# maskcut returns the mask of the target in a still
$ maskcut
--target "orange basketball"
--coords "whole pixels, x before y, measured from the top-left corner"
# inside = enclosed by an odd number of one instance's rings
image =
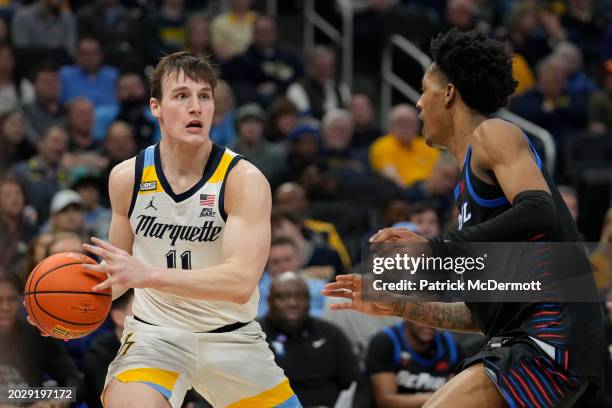
[[[100,292],[92,292],[92,287],[100,283],[106,279],[106,275],[84,269],[81,265],[85,263],[96,264],[95,260],[83,254],[68,252],[63,252],[47,257],[37,265],[31,273],[26,283],[24,296],[26,309],[30,319],[44,334],[61,339],[72,339],[85,336],[96,330],[105,320],[110,310],[112,299],[112,292],[110,288]]]

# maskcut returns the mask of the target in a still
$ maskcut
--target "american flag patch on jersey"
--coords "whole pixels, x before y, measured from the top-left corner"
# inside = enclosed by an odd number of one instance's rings
[[[214,194],[200,194],[200,204],[203,206],[214,206],[215,196]]]

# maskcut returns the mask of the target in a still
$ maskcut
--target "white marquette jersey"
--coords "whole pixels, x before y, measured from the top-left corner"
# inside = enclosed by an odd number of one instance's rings
[[[230,171],[242,157],[224,147],[213,144],[210,156],[205,166],[202,178],[189,190],[177,195],[173,192],[162,170],[158,144],[142,150],[136,158],[135,183],[129,213],[129,219],[134,235],[132,254],[147,265],[168,268],[168,274],[179,274],[185,269],[198,269],[222,263],[222,246],[226,216],[224,205],[225,182]],[[259,294],[257,289],[245,305],[221,301],[208,301],[184,297],[148,288],[135,290],[133,312],[138,318],[155,325],[197,332],[210,331],[226,325],[253,320],[257,313]]]

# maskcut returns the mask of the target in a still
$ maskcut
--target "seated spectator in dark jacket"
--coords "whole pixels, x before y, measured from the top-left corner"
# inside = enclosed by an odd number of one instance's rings
[[[276,22],[271,16],[260,15],[254,22],[252,43],[245,52],[229,61],[223,68],[223,75],[226,80],[231,83],[237,97],[238,101],[255,99],[266,108],[275,97],[285,93],[289,85],[302,75],[302,66],[297,57],[291,52],[279,46]]]
[[[358,378],[358,364],[349,341],[340,329],[325,321],[309,316],[309,294],[306,282],[295,273],[285,272],[273,280],[268,298],[269,312],[260,322],[277,364],[283,369],[303,407],[332,407],[336,401],[340,392],[350,386]]]
[[[15,275],[19,275],[23,266],[29,243],[34,237],[37,231],[37,227],[30,218],[28,218],[25,211],[26,199],[25,190],[23,186],[15,180],[8,178],[0,178],[0,268]]]
[[[603,90],[590,96],[589,103],[589,130],[595,134],[601,134],[603,135],[612,133],[612,59],[606,64],[604,66],[604,74],[602,80]]]
[[[340,82],[337,78],[335,69],[336,63],[336,59],[335,55],[331,49],[321,46],[317,46],[312,49],[306,59],[305,76],[296,82],[290,85],[287,91],[287,96],[297,107],[300,112],[321,120],[325,113],[330,109],[347,107],[350,102],[350,92],[346,84]]]
[[[185,27],[187,20],[187,16],[184,9],[184,5],[182,1],[168,0],[162,0],[158,8],[147,15],[143,22],[144,34],[145,41],[144,46],[147,58],[147,63],[156,64],[159,57],[181,50],[183,46],[185,37]]]
[[[271,184],[285,172],[285,153],[280,145],[271,143],[264,138],[264,133],[265,112],[256,104],[252,103],[243,106],[237,110],[236,115],[235,122],[238,138],[235,144],[229,147],[235,152],[244,156],[251,162],[264,174]]]
[[[76,387],[78,395],[84,391],[83,382],[83,375],[77,368],[66,352],[60,340],[41,336],[38,330],[33,327],[20,317],[20,308],[22,288],[19,279],[14,275],[0,271],[0,393],[4,396],[8,395],[7,389],[11,388],[51,386],[70,387]]]
[[[109,128],[113,122],[121,120],[130,124],[133,129],[138,150],[143,149],[159,141],[160,137],[160,132],[158,123],[152,114],[149,105],[149,100],[145,86],[141,77],[135,73],[125,73],[120,75],[116,83],[116,92],[118,104],[112,105],[107,105],[96,108],[95,113],[95,125],[94,132],[96,139],[100,140],[104,139]]]
[[[104,384],[108,367],[117,355],[121,344],[120,341],[123,335],[124,321],[125,317],[131,313],[133,298],[133,291],[131,289],[112,303],[110,315],[114,329],[98,336],[91,344],[88,350],[86,350],[83,356],[83,370],[86,379],[88,390],[88,399],[87,403],[90,408],[101,407],[100,396],[104,388]]]
[[[36,145],[37,155],[28,160],[17,163],[9,170],[8,175],[16,179],[25,186],[29,204],[33,206],[37,214],[37,221],[39,225],[45,222],[49,213],[49,203],[53,194],[68,183],[68,173],[62,164],[68,145],[68,135],[64,129],[56,126],[51,126],[42,136]]]
[[[450,333],[405,321],[387,328],[373,337],[369,346],[366,359],[366,364],[372,386],[375,401],[379,408],[402,406],[421,407],[435,391],[445,383],[453,373],[459,361],[463,358],[462,354]]]
[[[374,111],[371,100],[366,94],[353,94],[350,106],[350,110],[353,117],[354,127],[354,134],[351,146],[358,148],[368,148],[374,140],[383,135],[382,131],[375,123]]]
[[[314,238],[317,236],[304,227],[302,218],[295,212],[286,208],[277,207],[273,210],[271,218],[273,238],[282,237],[288,238],[295,242],[298,248],[302,263],[301,267],[321,266],[316,276],[310,275],[313,277],[330,280],[335,276],[344,273],[343,265],[337,251],[322,242],[317,242]]]
[[[323,118],[321,131],[322,135],[321,152],[321,157],[332,175],[337,179],[361,177],[367,173],[367,150],[359,152],[352,148],[352,143],[354,126],[352,117],[349,111],[342,109],[332,109],[327,112]]]
[[[24,120],[25,129],[29,140],[35,144],[46,131],[50,127],[56,125],[63,125],[65,117],[65,113],[60,102],[61,85],[59,71],[58,67],[54,64],[49,62],[42,62],[34,71],[32,79],[34,87],[34,101],[23,106]]]
[[[98,0],[86,5],[79,10],[77,15],[78,31],[80,36],[91,36],[99,39],[107,61],[111,65],[121,69],[137,69],[143,65],[143,56],[138,50],[140,44],[138,38],[140,25],[136,17],[136,12],[123,6],[118,0]]]
[[[539,63],[537,69],[537,82],[536,87],[513,99],[511,103],[511,110],[528,120],[533,122],[547,129],[559,140],[567,133],[586,126],[586,99],[565,93],[565,88],[567,80],[567,71],[565,65],[557,57],[549,56]]]
[[[104,56],[98,39],[91,37],[83,37],[78,42],[76,54],[76,64],[62,67],[60,71],[61,83],[62,88],[61,95],[61,102],[65,104],[75,97],[81,96],[88,99],[96,106],[108,105],[116,103],[115,89],[115,83],[120,72],[115,68],[104,64]]]

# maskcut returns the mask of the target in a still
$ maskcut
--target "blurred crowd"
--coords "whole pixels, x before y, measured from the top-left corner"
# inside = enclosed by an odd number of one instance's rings
[[[42,337],[24,322],[19,293],[31,269],[47,255],[65,251],[82,252],[81,243],[93,236],[107,239],[110,214],[107,184],[112,167],[161,139],[159,127],[150,111],[147,75],[161,55],[184,49],[207,56],[219,74],[210,139],[247,157],[268,179],[273,189],[272,242],[268,264],[260,282],[260,320],[279,365],[284,369],[304,406],[333,406],[341,391],[353,385],[355,407],[420,406],[452,373],[458,361],[477,350],[483,339],[475,335],[453,335],[394,319],[375,319],[349,312],[332,312],[319,290],[336,275],[360,270],[362,245],[380,228],[399,225],[429,238],[456,226],[457,214],[450,197],[459,173],[452,156],[424,144],[415,107],[396,94],[390,112],[379,112],[381,57],[390,34],[400,34],[427,53],[431,37],[454,26],[464,30],[477,28],[506,41],[513,54],[513,69],[519,85],[509,107],[511,111],[551,132],[557,149],[554,177],[586,240],[594,243],[591,256],[603,294],[612,282],[612,163],[612,8],[608,0],[353,0],[354,82],[351,89],[339,76],[340,49],[318,32],[314,48],[303,49],[303,0],[278,0],[275,15],[266,14],[267,0],[94,0],[0,0],[0,390],[8,384],[78,386],[79,406],[97,407],[107,367],[119,348],[124,315],[130,312],[131,294],[114,303],[108,322],[90,337],[65,343]],[[398,57],[396,74],[419,88],[421,72],[405,58]],[[315,1],[315,10],[333,24],[340,24],[340,12],[335,1]],[[184,406],[207,406],[200,396],[191,394]],[[612,385],[608,393],[591,406],[610,406]],[[612,309],[612,290],[607,305]]]

